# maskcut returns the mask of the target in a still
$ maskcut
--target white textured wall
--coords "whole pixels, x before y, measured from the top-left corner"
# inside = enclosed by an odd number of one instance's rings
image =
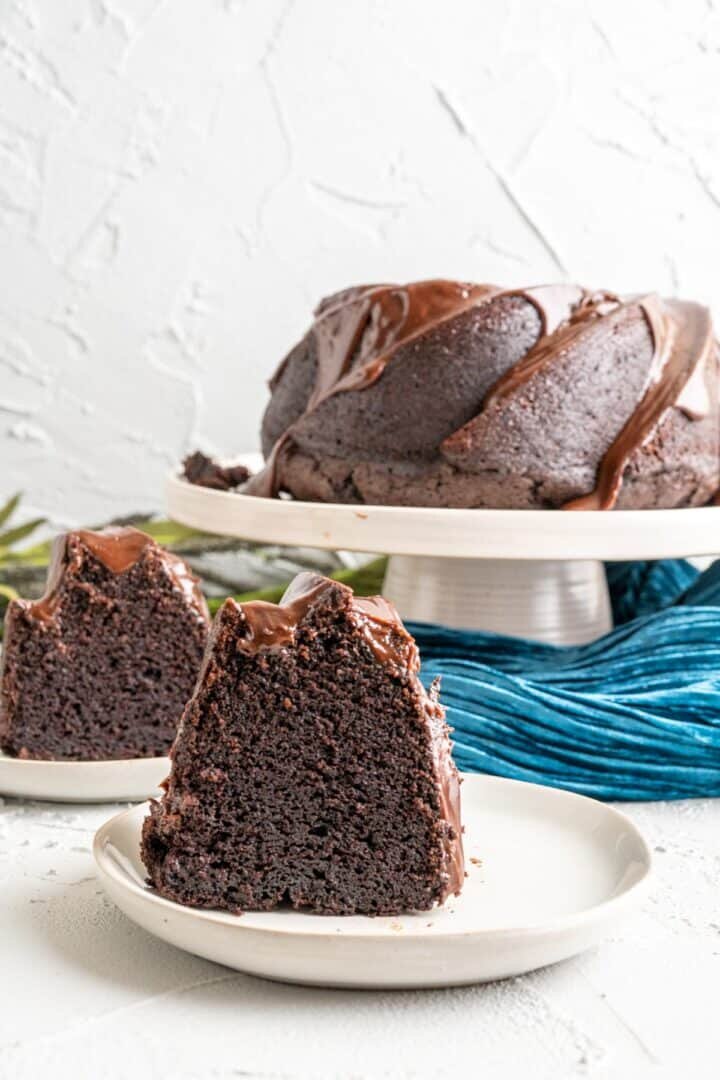
[[[711,0],[512,0],[377,0],[0,0],[0,494],[23,487],[32,506],[65,523],[161,505],[161,476],[185,450],[197,444],[226,452],[254,447],[266,376],[306,323],[318,296],[354,281],[442,276],[525,284],[568,276],[594,286],[675,291],[716,304],[720,298],[720,13]]]

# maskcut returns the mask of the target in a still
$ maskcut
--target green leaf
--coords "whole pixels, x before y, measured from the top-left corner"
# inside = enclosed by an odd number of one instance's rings
[[[215,539],[211,535],[171,520],[154,520],[137,521],[136,527],[150,536],[163,546],[171,546],[180,544],[191,539]]]
[[[19,505],[21,498],[21,493],[15,493],[0,509],[0,526],[3,526],[7,520],[8,521]]]
[[[0,551],[4,548],[8,548],[17,542],[31,535],[38,527],[46,522],[46,518],[37,518],[23,524],[0,533]]]
[[[387,566],[387,557],[380,557],[358,568],[343,569],[334,573],[333,578],[350,586],[357,595],[377,595],[381,593]]]
[[[19,550],[0,549],[0,568],[10,566],[26,566],[35,567],[48,565],[52,547],[52,541],[48,540]]]
[[[7,585],[0,584],[0,597],[3,597],[8,600],[17,599],[19,595],[16,590],[11,587]]]

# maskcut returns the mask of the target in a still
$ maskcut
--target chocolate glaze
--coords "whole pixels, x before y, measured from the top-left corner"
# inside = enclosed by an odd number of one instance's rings
[[[440,280],[434,280],[402,286],[389,285],[361,286],[346,290],[322,302],[316,310],[312,331],[315,337],[317,364],[315,383],[303,415],[307,415],[332,394],[365,388],[377,381],[395,351],[432,327],[486,300],[498,291],[492,286],[476,285]],[[278,467],[280,456],[292,439],[292,425],[275,444],[263,469],[245,485],[244,493],[271,498],[278,493]],[[271,382],[281,374],[283,364]]]
[[[293,644],[298,626],[305,618],[317,597],[329,589],[338,589],[350,594],[349,610],[352,619],[379,662],[395,669],[414,673],[419,670],[419,657],[413,640],[404,627],[393,605],[382,597],[354,597],[346,587],[312,572],[298,574],[277,605],[263,601],[251,601],[238,605],[249,633],[237,643],[244,652],[279,649]]]
[[[158,552],[175,582],[203,618],[207,618],[207,606],[197,578],[192,574],[183,560],[159,547],[150,536],[132,527],[109,527],[100,531],[81,529],[58,536],[53,543],[45,592],[39,600],[27,603],[29,612],[40,619],[50,619],[55,615],[60,597],[62,584],[67,572],[79,568],[83,555],[83,548],[96,558],[113,574],[125,573],[140,560],[149,548]]]
[[[566,319],[584,294],[581,288],[569,285],[543,286],[525,290],[504,290],[489,284],[480,285],[437,279],[408,284],[364,286],[348,289],[322,302],[316,310],[312,330],[315,340],[317,365],[314,385],[301,420],[333,394],[366,388],[378,380],[396,351],[440,324],[501,295],[520,295],[534,305],[540,316],[542,336],[553,332],[558,324]],[[278,493],[278,466],[281,454],[292,441],[293,429],[291,425],[276,442],[263,469],[245,484],[244,493],[271,498]],[[278,380],[286,363],[287,357],[271,380],[271,386]]]
[[[35,601],[23,601],[29,612],[40,619],[50,619],[55,612],[59,596],[60,588],[68,562],[68,544],[69,534],[62,534],[53,541],[48,569],[45,591],[41,598]]]
[[[73,535],[80,539],[87,549],[111,571],[117,574],[124,572],[138,562],[147,547],[155,544],[151,537],[132,527],[110,527],[101,531],[77,530]]]
[[[297,627],[307,614],[315,598],[332,584],[326,579],[310,571],[297,576],[285,592],[279,604],[275,604],[264,601],[249,601],[239,605],[243,620],[248,629],[248,634],[238,641],[238,645],[244,652],[253,653],[263,650],[274,650],[293,644]]]
[[[445,719],[445,713],[437,698],[439,687],[437,679],[430,690],[427,709],[433,732],[432,741],[432,751],[439,780],[438,790],[442,817],[452,827],[452,835],[447,835],[445,843],[446,867],[448,878],[444,900],[447,896],[460,893],[465,877],[464,857],[462,835],[460,788],[461,781],[456,767],[451,756],[451,746],[448,736],[449,732]]]
[[[386,666],[414,673],[418,673],[420,666],[419,654],[414,640],[404,627],[396,610],[392,604],[381,596],[373,597],[354,597],[352,604],[353,620],[361,631],[364,639],[380,662]]]
[[[707,415],[710,405],[706,382],[706,364],[715,349],[710,312],[696,303],[677,301],[665,301],[653,295],[638,300],[653,336],[654,351],[646,389],[634,412],[605,454],[600,464],[594,491],[565,505],[564,510],[611,510],[616,503],[621,489],[624,471],[632,454],[643,445],[655,430],[669,408],[677,406],[691,419],[698,420]]]
[[[552,364],[573,342],[582,337],[591,323],[619,307],[621,302],[612,294],[602,292],[593,294],[578,290],[576,304],[568,309],[565,318],[561,318],[551,331],[545,325],[534,347],[497,382],[483,402],[483,409],[514,393],[538,371]]]
[[[595,491],[565,504],[565,509],[612,509],[619,495],[623,473],[630,457],[652,434],[666,410],[675,405],[694,421],[704,418],[710,409],[706,363],[714,348],[710,315],[701,305],[661,300],[656,296],[622,299],[609,292],[589,292],[573,285],[543,286],[517,290],[502,290],[494,286],[433,280],[403,286],[389,285],[362,286],[345,290],[319,304],[313,326],[317,362],[315,382],[300,421],[331,395],[351,390],[362,390],[377,381],[397,350],[435,327],[467,310],[502,296],[520,296],[532,304],[540,314],[541,328],[537,341],[525,356],[495,384],[483,403],[483,409],[518,391],[538,370],[551,365],[603,318],[624,308],[641,307],[653,338],[654,352],[647,387],[632,417],[607,451],[599,467]],[[278,494],[278,466],[282,455],[292,442],[294,425],[290,425],[273,446],[264,469],[245,486],[245,493],[269,497]],[[285,360],[271,382],[275,383],[282,372]]]
[[[494,286],[469,284],[443,280],[431,280],[401,287],[393,286],[367,287],[358,291],[356,296],[344,297],[337,303],[320,309],[314,327],[317,346],[318,368],[315,386],[307,407],[309,412],[332,393],[365,388],[378,379],[395,351],[435,326],[488,299],[499,291]]]

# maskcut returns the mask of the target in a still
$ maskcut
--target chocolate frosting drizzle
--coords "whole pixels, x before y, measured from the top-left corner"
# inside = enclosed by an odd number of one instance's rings
[[[609,293],[589,293],[578,288],[575,302],[566,310],[564,318],[560,319],[553,332],[548,333],[545,327],[534,346],[496,383],[483,402],[483,409],[511,395],[541,369],[549,366],[577,340],[581,338],[592,322],[620,306],[619,298]]]
[[[278,605],[259,600],[246,602],[239,606],[249,633],[237,643],[244,652],[255,653],[262,650],[276,650],[293,644],[298,627],[305,618],[316,600],[329,589],[339,589],[345,591],[346,587],[314,573],[306,572],[298,575],[287,589]],[[419,656],[413,640],[404,627],[394,607],[382,597],[356,597],[347,589],[350,600],[350,616],[379,662],[390,668],[415,674],[419,669]]]
[[[650,295],[637,300],[646,318],[653,338],[653,356],[645,391],[634,411],[601,460],[594,490],[587,495],[566,504],[564,510],[611,510],[616,504],[621,488],[625,469],[633,453],[642,447],[655,430],[668,410],[674,406],[680,409],[692,420],[699,420],[709,414],[710,400],[707,385],[707,362],[716,349],[711,318],[708,310],[697,303],[661,300],[658,296]]]
[[[317,363],[315,382],[301,420],[333,394],[367,388],[377,381],[397,350],[439,325],[500,295],[521,295],[535,306],[541,318],[542,336],[552,331],[584,293],[576,286],[559,285],[507,292],[493,285],[481,285],[437,279],[404,285],[376,285],[351,288],[322,301],[316,310],[312,330],[315,340]],[[244,486],[244,494],[271,497],[278,494],[278,464],[280,456],[292,441],[292,424],[276,442],[263,469]],[[281,376],[287,357],[271,380],[271,386]]]
[[[613,509],[618,499],[624,470],[633,453],[649,438],[668,409],[675,405],[693,420],[703,419],[710,409],[705,363],[715,350],[710,313],[699,304],[662,300],[654,295],[623,300],[609,292],[590,292],[573,285],[542,286],[517,290],[443,280],[431,280],[405,285],[379,285],[351,288],[327,299],[317,307],[313,326],[317,363],[315,383],[300,421],[335,393],[365,389],[377,381],[398,349],[459,314],[502,296],[519,296],[531,303],[540,315],[541,327],[537,342],[523,358],[496,383],[483,404],[484,409],[510,395],[539,370],[554,363],[601,318],[622,308],[641,307],[653,339],[654,351],[645,391],[635,410],[600,462],[594,491],[565,505],[564,510]],[[244,493],[268,497],[278,494],[278,462],[292,441],[294,424],[276,442],[263,469],[245,485]],[[270,384],[280,377],[285,360]]]
[[[298,575],[287,589],[279,604],[258,600],[246,602],[239,606],[247,632],[246,636],[238,640],[238,647],[245,653],[256,653],[262,650],[276,650],[293,644],[297,628],[306,616],[314,601],[328,586],[328,580],[309,572]]]
[[[403,286],[389,285],[371,285],[352,288],[322,301],[316,310],[312,330],[315,340],[317,364],[314,385],[301,420],[332,395],[345,391],[365,389],[379,379],[394,352],[431,328],[484,301],[498,291],[493,286],[468,284],[442,280],[432,280]],[[275,444],[263,469],[246,484],[243,493],[272,498],[278,493],[278,464],[280,456],[292,441],[292,425]],[[278,380],[284,366],[284,360],[271,382]]]
[[[116,574],[123,573],[138,562],[145,550],[154,543],[151,537],[132,527],[111,527],[102,531],[78,530],[73,534],[79,538],[88,550],[111,571]]]
[[[198,581],[182,559],[158,546],[152,537],[132,527],[108,527],[100,531],[80,529],[58,536],[53,544],[45,592],[39,600],[31,602],[28,606],[31,614],[42,619],[49,619],[55,614],[59,602],[63,579],[68,568],[73,564],[79,565],[82,557],[81,548],[86,549],[113,574],[119,575],[124,573],[141,560],[148,548],[156,551],[166,566],[174,582],[196,609],[203,619],[208,619],[207,606]]]

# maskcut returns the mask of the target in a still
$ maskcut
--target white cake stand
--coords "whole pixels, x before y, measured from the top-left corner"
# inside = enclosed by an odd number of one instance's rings
[[[382,593],[395,603],[403,619],[443,623],[451,627],[493,631],[556,644],[580,644],[597,638],[613,627],[603,561],[650,559],[703,555],[720,550],[720,506],[675,510],[597,512],[443,509],[313,503],[220,492],[196,486],[173,474],[167,484],[169,515],[182,523],[214,533],[261,542],[388,554],[390,558]],[[257,455],[242,460],[252,468],[258,465]]]

